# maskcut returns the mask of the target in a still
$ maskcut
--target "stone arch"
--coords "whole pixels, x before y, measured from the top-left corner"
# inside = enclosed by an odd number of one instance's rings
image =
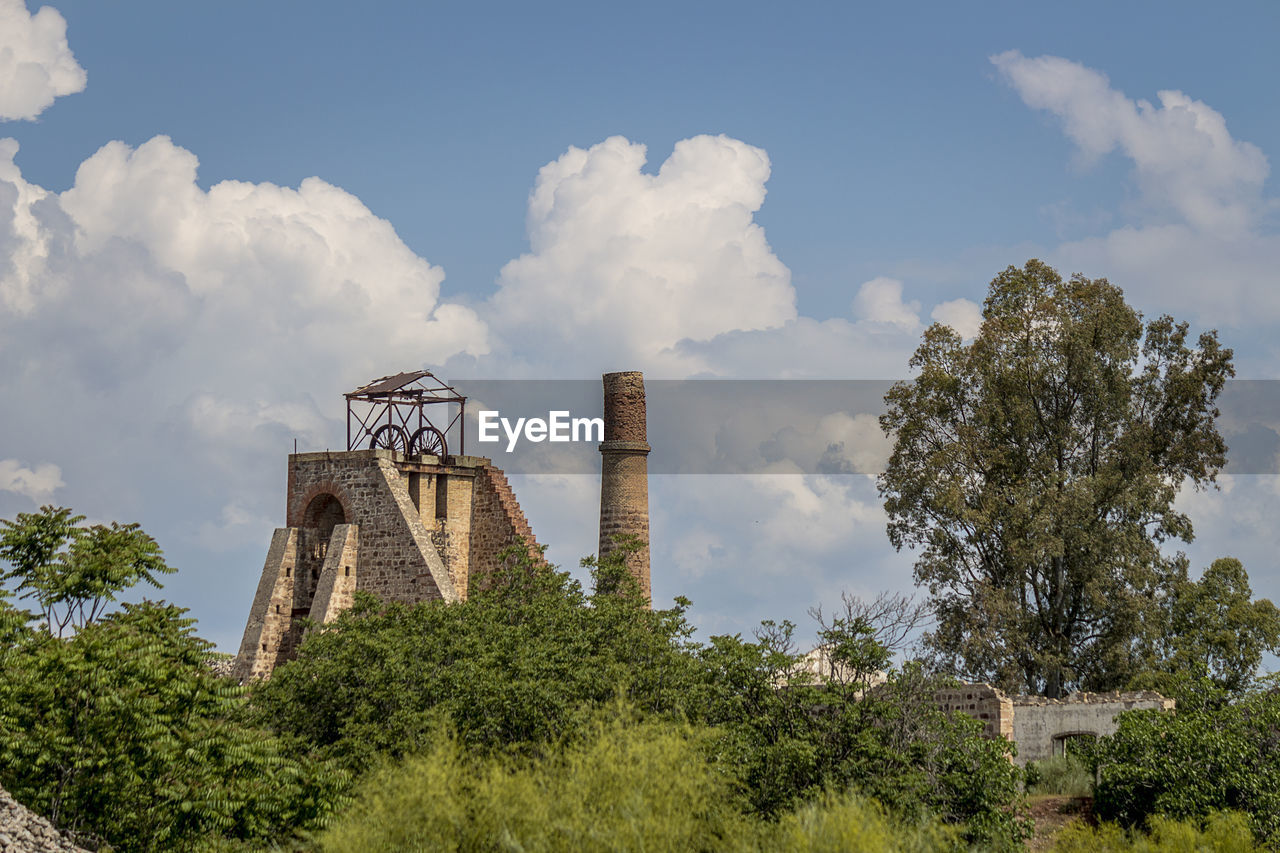
[[[346,508],[337,496],[329,492],[320,492],[311,498],[303,511],[302,527],[316,529],[322,541],[327,542],[336,526],[340,524],[348,523]]]
[[[352,504],[345,491],[336,482],[325,480],[316,483],[301,494],[296,494],[290,499],[287,509],[287,524],[291,527],[307,527],[313,524],[307,517],[317,498],[327,497],[337,501],[341,506],[345,523],[356,523]]]
[[[1051,739],[1051,756],[1056,757],[1064,757],[1072,753],[1071,743],[1082,738],[1095,739],[1099,736],[1099,732],[1092,730],[1081,729],[1077,730],[1063,731],[1053,735]]]

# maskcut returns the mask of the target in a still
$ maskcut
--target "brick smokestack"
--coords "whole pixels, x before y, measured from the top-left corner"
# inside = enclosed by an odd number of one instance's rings
[[[643,546],[625,557],[626,566],[638,582],[646,604],[651,602],[647,476],[647,456],[650,450],[646,434],[646,408],[643,375],[640,371],[603,374],[605,440],[599,447],[602,457],[599,532],[599,556],[601,560],[617,548],[615,535],[634,536]]]

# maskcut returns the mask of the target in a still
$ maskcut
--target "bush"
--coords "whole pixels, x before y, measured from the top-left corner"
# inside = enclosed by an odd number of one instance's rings
[[[892,853],[931,853],[935,851],[959,851],[967,848],[956,827],[934,820],[912,823],[895,819],[879,804],[853,792],[836,795],[829,793],[785,816],[774,826],[765,825],[757,835],[762,841],[757,849],[782,853],[862,851],[888,851]]]
[[[179,607],[146,603],[131,606],[85,627],[67,640],[36,632],[8,651],[0,687],[0,781],[16,799],[68,830],[107,841],[117,850],[187,850],[221,838],[257,841],[288,838],[294,830],[317,825],[342,800],[343,775],[325,765],[290,758],[288,744],[265,731],[242,725],[235,717],[245,701],[237,684],[215,676],[205,663],[210,645],[192,635],[192,622]]]
[[[1173,713],[1144,711],[1121,714],[1116,733],[1099,741],[1096,757],[1100,770],[1095,799],[1095,814],[1129,827],[1139,826],[1153,817],[1201,820],[1218,811],[1237,811],[1245,815],[1254,834],[1266,844],[1280,845],[1280,695],[1275,691],[1252,696],[1220,708]]]
[[[1150,835],[1126,830],[1111,822],[1093,828],[1077,821],[1064,829],[1054,838],[1053,853],[1180,853],[1241,853],[1257,850],[1247,817],[1239,813],[1214,812],[1203,821],[1176,821],[1168,818],[1156,817],[1152,819]]]
[[[269,681],[255,688],[253,700],[259,722],[302,739],[357,770],[383,757],[402,757],[429,748],[441,722],[447,722],[467,749],[535,752],[543,745],[572,737],[583,707],[604,707],[620,697],[647,713],[678,716],[691,697],[695,662],[680,646],[688,631],[681,605],[670,611],[650,611],[636,597],[602,594],[589,597],[568,574],[527,565],[518,564],[488,590],[462,603],[387,604],[363,592],[335,621],[318,628],[302,643],[297,659],[278,667]]]
[[[560,753],[532,760],[492,755],[482,757],[468,756],[448,729],[437,728],[428,752],[372,774],[361,787],[356,805],[318,840],[324,851],[505,850],[614,850],[679,851],[741,848],[750,826],[734,807],[730,779],[707,763],[697,743],[704,734],[690,728],[658,723],[631,724],[617,721],[602,724]]]
[[[1038,762],[1030,762],[1026,769],[1026,789],[1028,794],[1086,797],[1092,794],[1094,781],[1091,769],[1080,759],[1073,755],[1062,757],[1055,757]]]
[[[733,781],[705,757],[709,731],[673,724],[628,720],[625,715],[610,721],[598,716],[583,730],[585,735],[562,752],[531,760],[497,756],[467,758],[456,739],[442,728],[428,753],[382,769],[366,780],[351,811],[317,840],[327,853],[436,850],[609,851],[844,851],[848,850],[951,851],[962,848],[957,831],[934,821],[913,824],[897,821],[878,805],[854,793],[828,794],[775,822],[742,815],[734,806]]]

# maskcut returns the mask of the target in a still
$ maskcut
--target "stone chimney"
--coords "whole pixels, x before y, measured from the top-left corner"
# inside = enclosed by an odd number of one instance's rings
[[[599,559],[603,559],[619,547],[614,536],[635,537],[642,544],[641,548],[626,556],[625,564],[638,583],[646,604],[651,602],[647,478],[647,456],[651,449],[646,439],[646,408],[643,375],[640,371],[603,374],[605,435],[599,449],[602,454],[599,536]]]

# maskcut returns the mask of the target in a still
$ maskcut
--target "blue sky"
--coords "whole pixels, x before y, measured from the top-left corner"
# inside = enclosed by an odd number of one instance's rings
[[[180,568],[164,595],[193,609],[204,633],[228,651],[236,646],[272,527],[283,522],[284,453],[341,443],[342,392],[382,374],[425,365],[450,376],[579,378],[635,367],[655,377],[898,378],[928,321],[969,324],[993,274],[1032,256],[1121,285],[1138,308],[1218,329],[1236,351],[1240,377],[1277,379],[1279,195],[1269,163],[1280,153],[1275,3],[913,4],[430,4],[58,2],[51,11],[0,0],[0,139],[11,138],[0,164],[0,518],[52,500],[101,519],[139,520]],[[891,552],[870,480],[776,477],[654,479],[654,595],[693,597],[695,621],[708,631],[748,631],[759,618],[794,618],[840,594],[910,588],[910,556]],[[1258,593],[1280,598],[1272,529],[1280,488],[1272,477],[1233,477],[1221,493],[1188,496],[1199,536],[1189,549],[1197,566],[1229,551],[1244,558]],[[592,550],[596,494],[590,478],[517,479],[516,489],[538,535],[566,565]]]

